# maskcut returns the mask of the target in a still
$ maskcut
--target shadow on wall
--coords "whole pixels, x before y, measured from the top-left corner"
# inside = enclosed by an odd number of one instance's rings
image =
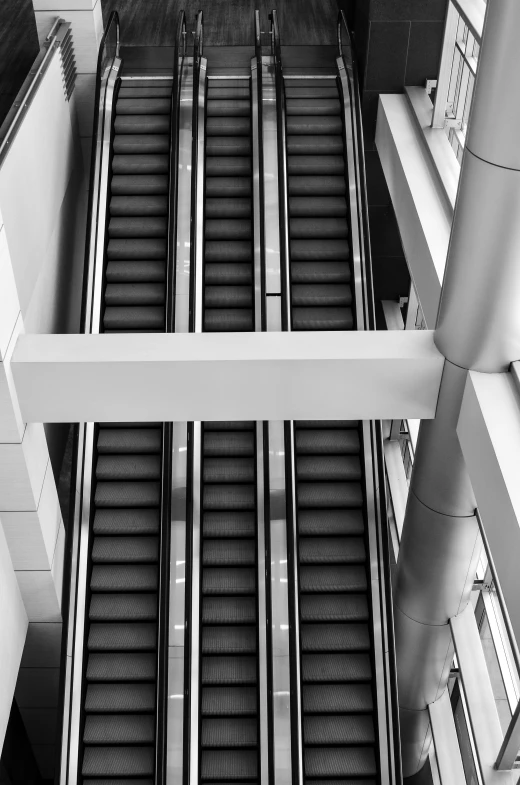
[[[32,0],[1,0],[0,5],[0,125],[1,125],[13,103],[16,95],[28,74],[31,66],[39,51],[38,40]]]

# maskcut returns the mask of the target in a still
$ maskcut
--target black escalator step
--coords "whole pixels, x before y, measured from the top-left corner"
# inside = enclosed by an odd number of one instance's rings
[[[254,537],[256,532],[256,520],[254,512],[206,512],[203,516],[203,537],[208,538],[239,538]]]
[[[148,622],[155,621],[157,617],[157,595],[153,593],[112,593],[108,594],[102,593],[93,593],[91,597],[89,609],[89,619],[93,621],[106,622],[110,621],[119,622],[125,621],[134,622]]]
[[[357,507],[361,507],[363,503],[363,496],[360,483],[356,482],[343,482],[339,483],[327,482],[299,482],[297,485],[297,494],[298,504],[300,508],[319,508],[324,509]]]
[[[317,654],[302,654],[302,681],[307,682],[350,682],[369,681],[372,676],[372,672],[369,653],[325,653],[321,652]]]
[[[113,261],[108,263],[106,270],[106,279],[108,283],[133,283],[150,282],[157,283],[166,281],[166,265],[164,261],[150,260],[146,261]]]
[[[203,595],[245,595],[254,594],[256,590],[256,578],[254,569],[246,568],[235,568],[231,567],[221,568],[206,568],[203,570],[202,583],[202,591]]]
[[[118,712],[135,713],[153,712],[155,708],[156,696],[156,684],[114,684],[110,683],[96,684],[87,684],[85,703],[85,712],[90,713],[114,713]]]
[[[376,785],[375,780],[371,778],[369,779],[365,778],[361,779],[355,778],[356,779],[350,778],[348,780],[335,778],[336,779],[311,779],[306,776],[305,781],[306,785]],[[93,783],[93,785],[98,785],[98,783]]]
[[[314,116],[323,117],[339,115],[341,110],[340,102],[338,97],[315,97],[309,98],[287,98],[286,103],[286,117],[297,116],[306,118],[310,116]]]
[[[318,685],[304,684],[302,690],[303,713],[308,714],[335,714],[342,713],[349,714],[370,712],[373,708],[372,689],[370,684],[322,684]]]
[[[125,155],[132,154],[141,155],[146,154],[168,154],[170,147],[170,139],[168,135],[164,134],[121,134],[114,137],[113,146],[113,152],[117,155]]]
[[[226,484],[224,485],[205,485],[203,489],[203,510],[255,510],[255,486],[243,484],[239,485]]]
[[[208,96],[207,105],[207,117],[249,117],[251,112],[251,107],[250,100],[246,99],[232,98],[214,100]]]
[[[153,90],[157,87],[162,88],[169,88],[171,93],[173,82],[173,78],[161,77],[159,80],[156,76],[152,76],[149,78],[140,78],[122,79],[121,87],[125,87],[144,90],[148,88]]]
[[[286,121],[286,125],[287,135],[326,135],[330,136],[337,135],[342,135],[343,131],[342,118],[338,115],[318,116],[306,115],[308,116],[288,115]]]
[[[105,290],[105,302],[107,306],[114,307],[145,306],[160,306],[164,305],[166,294],[165,285],[161,283],[142,282],[144,283],[108,283]]]
[[[155,565],[118,564],[98,565],[93,566],[90,584],[91,591],[98,592],[156,591],[158,586],[158,571]]]
[[[226,219],[230,218],[235,219],[251,217],[251,200],[240,198],[207,198],[205,202],[205,213],[206,219]]]
[[[203,553],[202,557],[203,565],[216,567],[225,566],[245,566],[254,565],[256,560],[256,544],[254,539],[234,540],[225,539],[223,540],[217,540],[205,539],[203,543]]]
[[[289,214],[293,220],[296,218],[347,218],[347,206],[345,198],[341,196],[291,196],[289,199]]]
[[[227,86],[227,82],[220,80],[218,84],[215,83],[215,80],[211,80],[208,85],[208,98],[217,99],[250,99],[250,89],[248,84],[246,83],[242,86],[233,85],[231,86]]]
[[[165,313],[164,307],[160,306],[141,306],[133,305],[131,306],[110,306],[106,307],[103,317],[103,324],[105,331],[125,332],[130,330],[139,331],[164,331]]]
[[[167,233],[167,222],[166,217],[160,216],[142,216],[122,217],[117,216],[110,219],[109,226],[109,237],[114,238],[150,238],[165,237]]]
[[[226,432],[221,434],[213,432],[209,432],[204,435],[203,450],[205,457],[230,456],[237,456],[254,457],[254,432],[236,432]]]
[[[364,567],[352,565],[354,566],[330,566],[326,568],[315,566],[302,566],[300,570],[300,587],[302,592],[317,593],[364,592],[367,588],[367,581],[365,569]]]
[[[293,285],[304,284],[308,284],[315,285],[320,284],[337,285],[349,283],[351,279],[351,273],[349,265],[345,261],[337,262],[320,262],[295,262],[291,263],[291,280]]]
[[[151,260],[165,260],[167,251],[165,238],[118,238],[109,240],[107,252],[107,256],[109,260],[134,260],[138,261]]]
[[[370,647],[370,638],[367,625],[360,623],[334,623],[312,624],[306,623],[301,625],[301,644],[303,652],[330,652],[353,651],[368,651]]]
[[[169,159],[168,155],[157,154],[151,155],[133,155],[114,155],[112,161],[112,171],[114,175],[137,175],[144,174],[148,175],[157,174],[167,175],[169,168]]]
[[[202,690],[201,712],[203,717],[214,716],[250,716],[257,714],[257,699],[256,688],[252,687],[204,687]]]
[[[356,429],[332,430],[328,429],[318,430],[306,430],[297,428],[295,436],[296,451],[298,455],[336,455],[343,454],[354,455],[359,453],[360,447],[359,435]]]
[[[289,157],[294,156],[343,156],[343,138],[339,135],[292,135],[287,137],[287,153]],[[341,214],[345,214],[345,206],[343,210]],[[326,215],[331,213],[322,213]],[[342,172],[344,172],[344,165]]]
[[[255,478],[255,472],[254,457],[244,456],[230,457],[222,456],[217,458],[205,457],[203,464],[203,481],[206,483],[253,483]]]
[[[320,537],[300,538],[299,547],[300,564],[321,564],[325,565],[338,564],[356,564],[363,563],[366,558],[364,540],[360,537],[332,537]]]
[[[296,176],[294,175],[288,178],[288,191],[290,198],[295,196],[305,198],[324,196],[327,197],[343,197],[346,192],[345,176],[323,176],[319,175],[309,176]]]
[[[157,671],[155,653],[119,653],[89,653],[86,677],[88,682],[136,682],[155,681]]]
[[[251,133],[251,127],[250,112],[249,114],[240,117],[226,116],[218,116],[208,117],[206,121],[206,133],[207,137],[215,136],[220,137],[228,137],[245,136],[249,137]]]
[[[150,194],[145,196],[133,196],[129,195],[123,196],[112,196],[110,203],[110,214],[113,216],[134,216],[138,217],[145,216],[167,216],[168,204],[167,197]]]
[[[133,135],[142,134],[169,134],[170,130],[170,118],[169,114],[161,115],[124,115],[118,114],[115,119],[114,126],[115,134],[129,134]]]
[[[351,287],[347,284],[326,284],[320,283],[306,284],[305,285],[293,283],[291,290],[291,300],[293,308],[333,308],[337,309],[344,308],[348,308],[352,303],[352,294]]]
[[[134,778],[128,779],[126,778],[122,779],[118,777],[117,779],[110,778],[94,779],[96,780],[88,779],[83,779],[83,785],[154,785],[153,779]]]
[[[256,657],[238,656],[234,655],[224,657],[214,656],[202,658],[202,685],[251,685],[256,684],[257,678],[257,668]]]
[[[244,198],[248,199],[251,197],[252,183],[250,177],[225,177],[219,176],[205,178],[206,198],[217,198],[221,197],[226,198]]]
[[[162,445],[162,430],[158,428],[100,428],[98,433],[97,444],[98,454],[111,453],[137,453],[141,454],[150,453],[160,453]]]
[[[208,309],[249,309],[250,314],[253,303],[253,295],[252,286],[239,286],[235,285],[227,286],[223,285],[213,286],[206,285],[204,291],[204,306]]]
[[[83,738],[84,743],[88,745],[97,744],[105,745],[128,744],[153,744],[155,739],[155,719],[153,715],[91,715],[86,717]]]
[[[362,510],[300,510],[298,516],[298,528],[301,536],[351,535],[362,534],[364,530],[364,520]]]
[[[333,79],[320,86],[316,86],[309,80],[300,86],[300,80],[291,82],[286,81],[285,92],[287,98],[297,98],[301,99],[306,98],[333,98],[338,99],[338,89]]]
[[[159,479],[161,475],[161,456],[156,454],[118,455],[109,454],[107,455],[103,454],[98,457],[96,464],[96,480],[152,480]]]
[[[140,747],[132,746],[111,747],[87,746],[84,752],[82,767],[82,776],[99,777],[136,777],[153,776],[155,759],[155,746]],[[99,785],[100,781],[96,779],[96,785]],[[113,782],[122,783],[118,779]]]
[[[290,237],[294,239],[302,238],[305,239],[321,238],[332,239],[348,238],[348,227],[345,217],[291,217],[290,222]]]
[[[344,160],[342,156],[332,155],[291,155],[287,157],[287,170],[290,177],[295,176],[344,176],[345,168]]]
[[[317,622],[356,622],[367,621],[369,617],[367,599],[365,595],[336,594],[330,595],[314,595],[302,594],[300,600],[300,613],[301,621],[306,623]]]
[[[96,536],[94,540],[92,554],[92,560],[94,564],[106,563],[131,563],[135,564],[152,563],[156,563],[158,559],[158,537],[143,537],[119,536],[115,537],[107,536]]]
[[[133,97],[135,98],[122,98],[116,101],[116,116],[127,115],[167,115],[169,117],[171,110],[171,97],[164,98]]]
[[[251,156],[251,139],[247,136],[209,136],[206,142],[206,156]]]
[[[234,626],[202,626],[202,643],[201,647],[203,655],[251,655],[256,653],[256,627]]]
[[[160,482],[96,482],[95,503],[97,507],[142,507],[146,508],[159,506],[161,501]]]
[[[336,745],[371,744],[375,742],[373,719],[370,715],[345,716],[304,716],[303,729],[305,745],[319,746]]]
[[[256,598],[252,597],[204,597],[202,604],[202,625],[211,625],[224,624],[228,625],[241,624],[255,624],[256,620]]]
[[[358,455],[298,455],[296,461],[296,476],[298,482],[344,481],[348,482],[360,480],[362,475],[361,470],[360,460]]]
[[[158,196],[167,194],[168,190],[168,175],[155,175],[143,174],[141,175],[121,175],[113,176],[111,180],[111,189],[112,197],[117,196]]]
[[[157,81],[155,85],[143,85],[141,80],[135,80],[129,87],[127,82],[123,82],[118,94],[118,99],[129,98],[171,98],[172,86],[167,84],[163,85],[163,80]]]
[[[205,236],[206,240],[251,240],[252,234],[252,224],[250,219],[222,218],[205,220]]]
[[[250,240],[229,240],[225,241],[219,240],[211,240],[205,242],[205,251],[204,255],[206,263],[219,262],[252,262],[252,246]]]
[[[212,308],[214,309],[206,308],[204,315],[204,330],[207,332],[249,332],[254,331],[253,318],[253,313],[251,309],[240,308]]]
[[[349,259],[349,244],[347,239],[327,239],[311,240],[313,239],[299,240],[297,239],[290,242],[291,261],[340,261]]]
[[[304,765],[306,778],[311,777],[329,777],[333,778],[344,777],[375,776],[377,772],[374,750],[370,747],[351,747],[343,748],[339,747],[325,748],[307,748],[304,753]]]
[[[157,633],[155,624],[135,623],[130,624],[110,623],[92,623],[89,628],[88,651],[104,652],[113,651],[150,651],[156,649],[156,637]]]
[[[256,751],[242,750],[203,750],[201,757],[201,772],[200,776],[202,782],[224,782],[228,781],[233,782],[255,781],[258,776],[258,756]]]
[[[300,420],[295,423],[295,428],[306,430],[314,430],[327,429],[331,430],[340,429],[346,429],[357,428],[359,424],[359,420]]]
[[[94,534],[113,535],[153,534],[158,533],[160,524],[160,514],[159,510],[151,509],[130,509],[126,510],[108,509],[97,509],[95,513],[94,522]]]
[[[354,322],[353,314],[351,308],[313,307],[297,307],[292,309],[292,322],[294,330],[315,330],[313,331],[324,330],[328,331],[335,330],[353,330]]]
[[[211,422],[204,422],[204,431],[220,431],[224,432],[233,431],[251,431],[255,430],[255,425],[254,421],[217,421]]]
[[[251,175],[252,165],[252,161],[250,157],[238,156],[211,156],[206,159],[205,173],[207,178],[214,177],[247,177]]]
[[[256,746],[258,742],[258,736],[257,723],[256,719],[240,718],[241,719],[229,718],[216,719],[206,719],[202,721],[201,736],[201,745],[206,748],[211,747],[223,748],[252,747]]]

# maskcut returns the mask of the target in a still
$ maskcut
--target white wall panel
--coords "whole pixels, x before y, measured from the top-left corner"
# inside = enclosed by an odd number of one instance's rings
[[[11,358],[17,339],[23,328],[23,321],[20,313],[4,358],[0,365],[0,443],[20,443],[23,437],[25,427],[18,403],[17,397],[11,370]]]
[[[45,475],[49,458],[43,424],[32,423],[27,425],[22,442],[18,444],[0,444],[0,513],[6,511],[37,510],[39,503]]]
[[[20,306],[6,235],[5,226],[0,227],[0,360],[4,359],[20,310]]]

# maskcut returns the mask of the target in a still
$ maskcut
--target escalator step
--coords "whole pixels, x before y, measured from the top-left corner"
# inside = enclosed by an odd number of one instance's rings
[[[304,684],[302,692],[303,713],[308,714],[335,714],[342,713],[346,714],[365,713],[372,711],[373,705],[371,685],[367,684],[322,684],[318,685]]]
[[[104,594],[96,593],[91,596],[89,611],[89,620],[94,621],[136,621],[140,622],[155,621],[157,617],[157,594],[139,594],[135,593],[113,594]]]
[[[255,431],[255,423],[251,421],[217,421],[213,422],[204,422],[204,432],[206,433],[210,431],[226,432],[231,431]]]
[[[114,537],[106,536],[101,537],[95,537],[93,546],[92,559],[94,564],[105,563],[156,563],[158,559],[158,538],[141,536],[137,537],[121,536]]]
[[[227,485],[205,485],[203,491],[203,510],[254,510],[255,506],[255,490],[254,486],[245,484],[239,485],[225,484]]]
[[[297,493],[298,503],[300,508],[315,508],[322,509],[326,508],[355,507],[361,507],[363,503],[363,498],[361,486],[358,482],[341,483],[321,482],[299,482],[297,486]]]
[[[300,420],[295,423],[296,428],[304,430],[326,430],[349,429],[357,428],[359,424],[359,420]]]
[[[132,260],[139,261],[148,260],[164,260],[166,257],[166,240],[162,238],[121,238],[109,240],[107,253],[109,260],[119,260],[123,261]]]
[[[220,262],[251,262],[252,258],[252,248],[250,240],[236,240],[222,241],[212,240],[205,243],[205,263]]]
[[[250,138],[251,132],[251,126],[250,111],[246,116],[237,117],[225,116],[216,116],[208,117],[206,123],[206,133],[207,137],[217,136],[218,137],[237,137],[242,136]]]
[[[337,240],[332,239],[320,240],[315,240],[307,239],[305,240],[291,240],[290,244],[292,261],[336,261],[347,260],[349,257],[349,245],[347,239]]]
[[[152,779],[134,778],[128,779],[126,778],[122,779],[118,777],[117,779],[103,777],[105,778],[100,779],[96,778],[95,780],[91,779],[83,779],[83,785],[154,785],[154,781]]]
[[[149,509],[130,509],[126,510],[108,509],[97,509],[95,513],[93,530],[94,534],[115,535],[125,534],[130,535],[134,534],[138,535],[159,533],[160,515],[159,510]]]
[[[238,568],[207,568],[203,569],[202,588],[203,595],[245,595],[254,594],[256,590],[256,577],[254,569]]]
[[[251,286],[239,286],[235,285],[231,286],[220,285],[216,286],[210,286],[206,285],[204,292],[204,300],[205,308],[209,309],[214,308],[228,309],[232,308],[239,309],[251,309],[253,304],[253,294]]]
[[[250,117],[251,110],[250,101],[246,99],[233,98],[214,100],[208,96],[207,105],[207,117]]]
[[[203,479],[205,483],[250,483],[254,482],[255,474],[254,459],[251,457],[227,457],[223,456],[218,458],[214,458],[208,457],[204,459],[203,470]]]
[[[204,329],[208,332],[249,332],[253,331],[253,314],[251,309],[241,309],[237,308],[233,309],[228,308],[208,309],[204,312]]]
[[[170,146],[170,137],[166,134],[122,134],[114,136],[113,147],[113,151],[115,155],[142,154],[169,154]]]
[[[338,99],[338,89],[333,80],[329,80],[324,86],[314,86],[314,81],[307,84],[300,86],[300,80],[297,82],[286,82],[285,92],[287,99],[301,98],[329,98]]]
[[[105,331],[120,331],[124,332],[130,330],[141,331],[163,331],[165,322],[165,314],[164,307],[156,306],[137,306],[110,306],[105,308],[103,319],[103,323]]]
[[[247,716],[256,715],[257,711],[257,699],[256,688],[252,687],[231,687],[204,687],[202,691],[201,712],[203,717],[212,716]]]
[[[364,531],[364,522],[362,510],[300,510],[298,516],[298,521],[299,533],[303,536],[336,535],[351,535],[362,534]]]
[[[256,544],[254,539],[234,540],[227,539],[221,540],[206,539],[203,543],[203,548],[202,561],[204,566],[220,567],[229,566],[251,566],[255,564],[256,558]]]
[[[155,750],[153,746],[145,747],[130,746],[126,747],[91,747],[85,747],[82,768],[82,776],[101,777],[123,777],[128,776],[135,777],[152,776],[154,772]],[[122,781],[118,779],[118,784]]]
[[[127,115],[143,115],[147,116],[154,115],[167,115],[169,120],[171,109],[171,97],[167,98],[156,98],[141,97],[137,98],[121,98],[117,101],[116,108],[116,116]]]
[[[150,194],[146,195],[139,195],[133,196],[129,195],[123,196],[112,196],[110,203],[110,215],[115,216],[166,216],[168,208],[168,201],[166,196]]]
[[[367,582],[365,568],[360,566],[330,566],[326,568],[314,566],[302,566],[300,570],[300,586],[302,592],[313,593],[321,593],[362,592],[367,590]]]
[[[256,633],[256,627],[234,626],[204,626],[202,629],[202,651],[204,655],[251,655],[255,653],[257,648]]]
[[[370,639],[367,624],[351,623],[346,624],[336,623],[310,624],[306,623],[301,626],[301,644],[303,652],[315,652],[366,651],[370,649]]]
[[[211,156],[206,159],[206,177],[247,177],[251,175],[252,165],[251,157],[227,156]]]
[[[221,218],[216,219],[206,219],[205,224],[205,238],[208,240],[224,240],[228,239],[235,240],[247,240],[252,238],[252,224],[250,219]]]
[[[289,177],[296,176],[344,176],[345,167],[345,163],[342,156],[328,155],[290,155],[287,159],[287,169]],[[129,173],[121,171],[117,173]],[[315,237],[320,235],[312,235]]]
[[[101,507],[147,507],[158,506],[160,502],[160,483],[156,482],[126,482],[124,481],[104,482],[99,481],[96,486],[95,496],[96,506]]]
[[[321,217],[347,217],[347,204],[345,198],[341,196],[291,196],[289,199],[289,214],[291,218],[304,217],[316,218]],[[294,139],[301,139],[298,136]],[[301,137],[304,142],[305,137]]]
[[[149,175],[167,175],[169,170],[169,159],[168,155],[157,154],[151,155],[140,155],[132,154],[130,155],[114,155],[112,161],[112,171],[114,175],[138,175],[142,174]]]
[[[142,175],[121,175],[113,176],[111,180],[111,189],[112,197],[117,196],[159,196],[167,194],[168,190],[168,177],[163,175],[140,174]]]
[[[214,751],[204,750],[201,755],[201,781],[230,781],[234,782],[239,781],[248,781],[255,780],[258,776],[258,757],[256,751],[237,750],[229,751]]]
[[[164,284],[144,282],[146,283],[108,283],[105,290],[105,301],[108,306],[124,307],[135,306],[160,306],[164,305],[166,293]]]
[[[207,719],[202,722],[201,737],[201,743],[202,747],[223,747],[227,748],[240,747],[253,747],[257,745],[258,741],[258,736],[257,723],[256,719],[240,718],[241,719],[228,718],[219,720]]]
[[[294,155],[307,156],[323,155],[326,156],[343,156],[343,138],[339,135],[289,135],[287,138],[287,155],[290,157]],[[346,213],[346,204],[343,209],[342,215]],[[345,170],[343,165],[342,173]],[[327,215],[332,213],[323,213]]]
[[[156,566],[145,566],[133,564],[112,564],[105,566],[94,565],[92,572],[90,584],[91,591],[96,592],[156,591],[158,587],[158,570]]]
[[[304,739],[306,745],[318,745],[322,746],[330,745],[373,744],[375,739],[373,721],[372,717],[367,715],[355,716],[335,716],[326,715],[322,716],[304,716]]]
[[[108,283],[163,282],[166,280],[166,265],[164,261],[149,260],[145,261],[111,261],[107,266],[106,275],[106,279]]]
[[[355,455],[298,455],[296,459],[296,474],[298,482],[353,482],[362,478],[359,456]]]
[[[90,624],[88,642],[89,651],[101,652],[118,651],[150,651],[156,649],[156,625],[140,623],[124,624],[113,623],[109,624]]]
[[[139,134],[169,134],[170,130],[170,114],[164,114],[152,115],[147,114],[141,115],[136,114],[130,115],[122,115],[117,113],[114,123],[114,128],[115,134],[130,134],[134,135]]]
[[[291,263],[291,280],[293,285],[304,284],[309,284],[313,285],[322,284],[335,285],[348,283],[351,279],[350,267],[344,262],[321,262],[295,262]]]
[[[133,216],[131,217],[114,217],[110,219],[109,226],[109,237],[114,238],[157,238],[165,237],[167,233],[167,222],[165,216]]]
[[[223,83],[215,87],[215,82],[213,79],[208,86],[208,98],[217,99],[250,99],[250,90],[249,85],[243,86],[227,86],[228,82],[221,82]]]
[[[161,459],[160,455],[153,454],[135,455],[124,455],[103,454],[98,457],[96,468],[96,480],[152,480],[159,479],[161,475]]]
[[[306,115],[308,116],[288,115],[286,121],[287,136],[294,135],[330,135],[328,136],[341,135],[343,132],[342,118],[338,115],[318,116]]]
[[[202,661],[202,685],[236,685],[240,684],[245,685],[255,685],[257,680],[256,665],[256,657],[251,657],[237,656],[236,655],[223,657],[216,656],[208,657],[204,657]]]
[[[344,176],[297,176],[293,175],[288,178],[288,193],[290,198],[295,197],[305,197],[305,198],[322,196],[329,197],[343,197],[346,193],[346,185]]]
[[[323,217],[308,217],[298,218],[292,217],[290,220],[290,237],[294,239],[302,238],[305,239],[321,238],[334,239],[339,239],[348,237],[348,228],[345,218]]]
[[[287,117],[300,117],[305,121],[308,117],[317,116],[320,118],[339,115],[341,110],[340,102],[338,97],[333,98],[329,97],[318,97],[316,96],[311,99],[305,98],[287,98],[286,103],[286,113]]]
[[[207,177],[205,181],[206,193],[206,198],[216,198],[220,197],[225,198],[243,198],[250,199],[252,190],[251,177]]]
[[[255,444],[254,433],[250,432],[227,432],[223,433],[207,432],[204,436],[204,440],[203,449],[205,457],[213,457],[242,456],[253,457]]]
[[[212,513],[208,512],[203,515],[203,536],[209,538],[237,538],[254,537],[256,532],[256,521],[254,513],[241,512],[237,513],[229,512],[224,513],[218,512]],[[205,438],[205,450],[206,448],[207,435]]]
[[[207,198],[205,202],[205,214],[207,219],[247,218],[251,217],[251,199],[243,199],[228,197],[230,198]]]
[[[86,677],[89,682],[136,682],[154,681],[156,677],[156,658],[154,654],[144,653],[119,653],[115,654],[111,653],[91,653],[88,658]]]
[[[373,748],[367,747],[355,747],[341,748],[334,747],[330,748],[316,748],[306,749],[304,755],[305,777],[351,777],[376,775],[377,771]],[[370,782],[363,781],[363,785],[370,785]]]
[[[129,98],[171,98],[172,87],[167,85],[163,85],[163,79],[155,85],[143,85],[141,80],[137,81],[131,86],[127,86],[127,82],[123,82],[118,94],[118,99]]]
[[[355,429],[341,430],[308,430],[296,429],[295,440],[297,455],[339,455],[341,454],[358,455],[360,450],[359,434]]]
[[[121,744],[153,744],[155,739],[155,717],[151,715],[91,715],[86,717],[83,738],[84,744],[100,744],[104,745]]]
[[[315,283],[311,285],[304,285],[293,283],[291,290],[291,298],[293,309],[318,308],[322,310],[327,309],[348,309],[352,302],[352,293],[349,285],[337,284],[329,284]]]
[[[134,713],[155,712],[156,691],[155,684],[114,684],[110,683],[96,684],[89,683],[87,687],[85,702],[85,712],[90,713]]]
[[[251,156],[251,139],[246,136],[237,136],[211,136],[207,138],[206,145],[206,156]]]
[[[222,624],[230,625],[239,624],[255,624],[256,620],[256,602],[254,597],[204,597],[202,604],[202,624],[209,624],[213,625]]]
[[[372,673],[369,654],[351,653],[323,653],[317,654],[303,654],[302,659],[302,678],[304,682],[343,682],[370,681]]]
[[[161,429],[138,428],[100,428],[97,440],[97,446],[98,454],[111,453],[135,453],[139,454],[152,453],[160,453],[162,445],[162,433]]]
[[[352,312],[350,308],[332,308],[328,307],[322,308],[306,308],[298,307],[293,309],[293,330],[349,330],[353,328],[354,321]]]
[[[300,564],[349,564],[364,563],[366,556],[364,542],[362,538],[354,537],[328,537],[324,538],[316,537],[300,539],[299,552]]]
[[[303,594],[300,599],[300,617],[302,622],[354,622],[367,621],[369,617],[366,595],[342,595],[338,594],[330,595],[311,595]]]

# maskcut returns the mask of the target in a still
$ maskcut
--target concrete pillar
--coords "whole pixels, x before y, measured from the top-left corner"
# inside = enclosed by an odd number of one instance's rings
[[[397,570],[395,598],[396,637],[404,776],[411,776],[423,766],[430,744],[427,705],[437,699],[445,689],[453,651],[448,619],[461,613],[468,602],[478,554],[478,527],[472,515],[476,504],[455,429],[459,414],[467,369],[489,372],[505,371],[511,361],[520,358],[520,222],[520,151],[516,134],[520,119],[520,105],[513,99],[520,76],[520,53],[516,34],[520,26],[520,5],[517,0],[489,0],[468,132],[435,337],[438,348],[447,357],[435,421],[422,423],[410,491]]]
[[[90,162],[95,86],[98,51],[103,32],[102,0],[33,0],[39,41],[41,45],[57,16],[71,23],[77,72],[76,86],[74,92],[85,170],[88,175]]]

